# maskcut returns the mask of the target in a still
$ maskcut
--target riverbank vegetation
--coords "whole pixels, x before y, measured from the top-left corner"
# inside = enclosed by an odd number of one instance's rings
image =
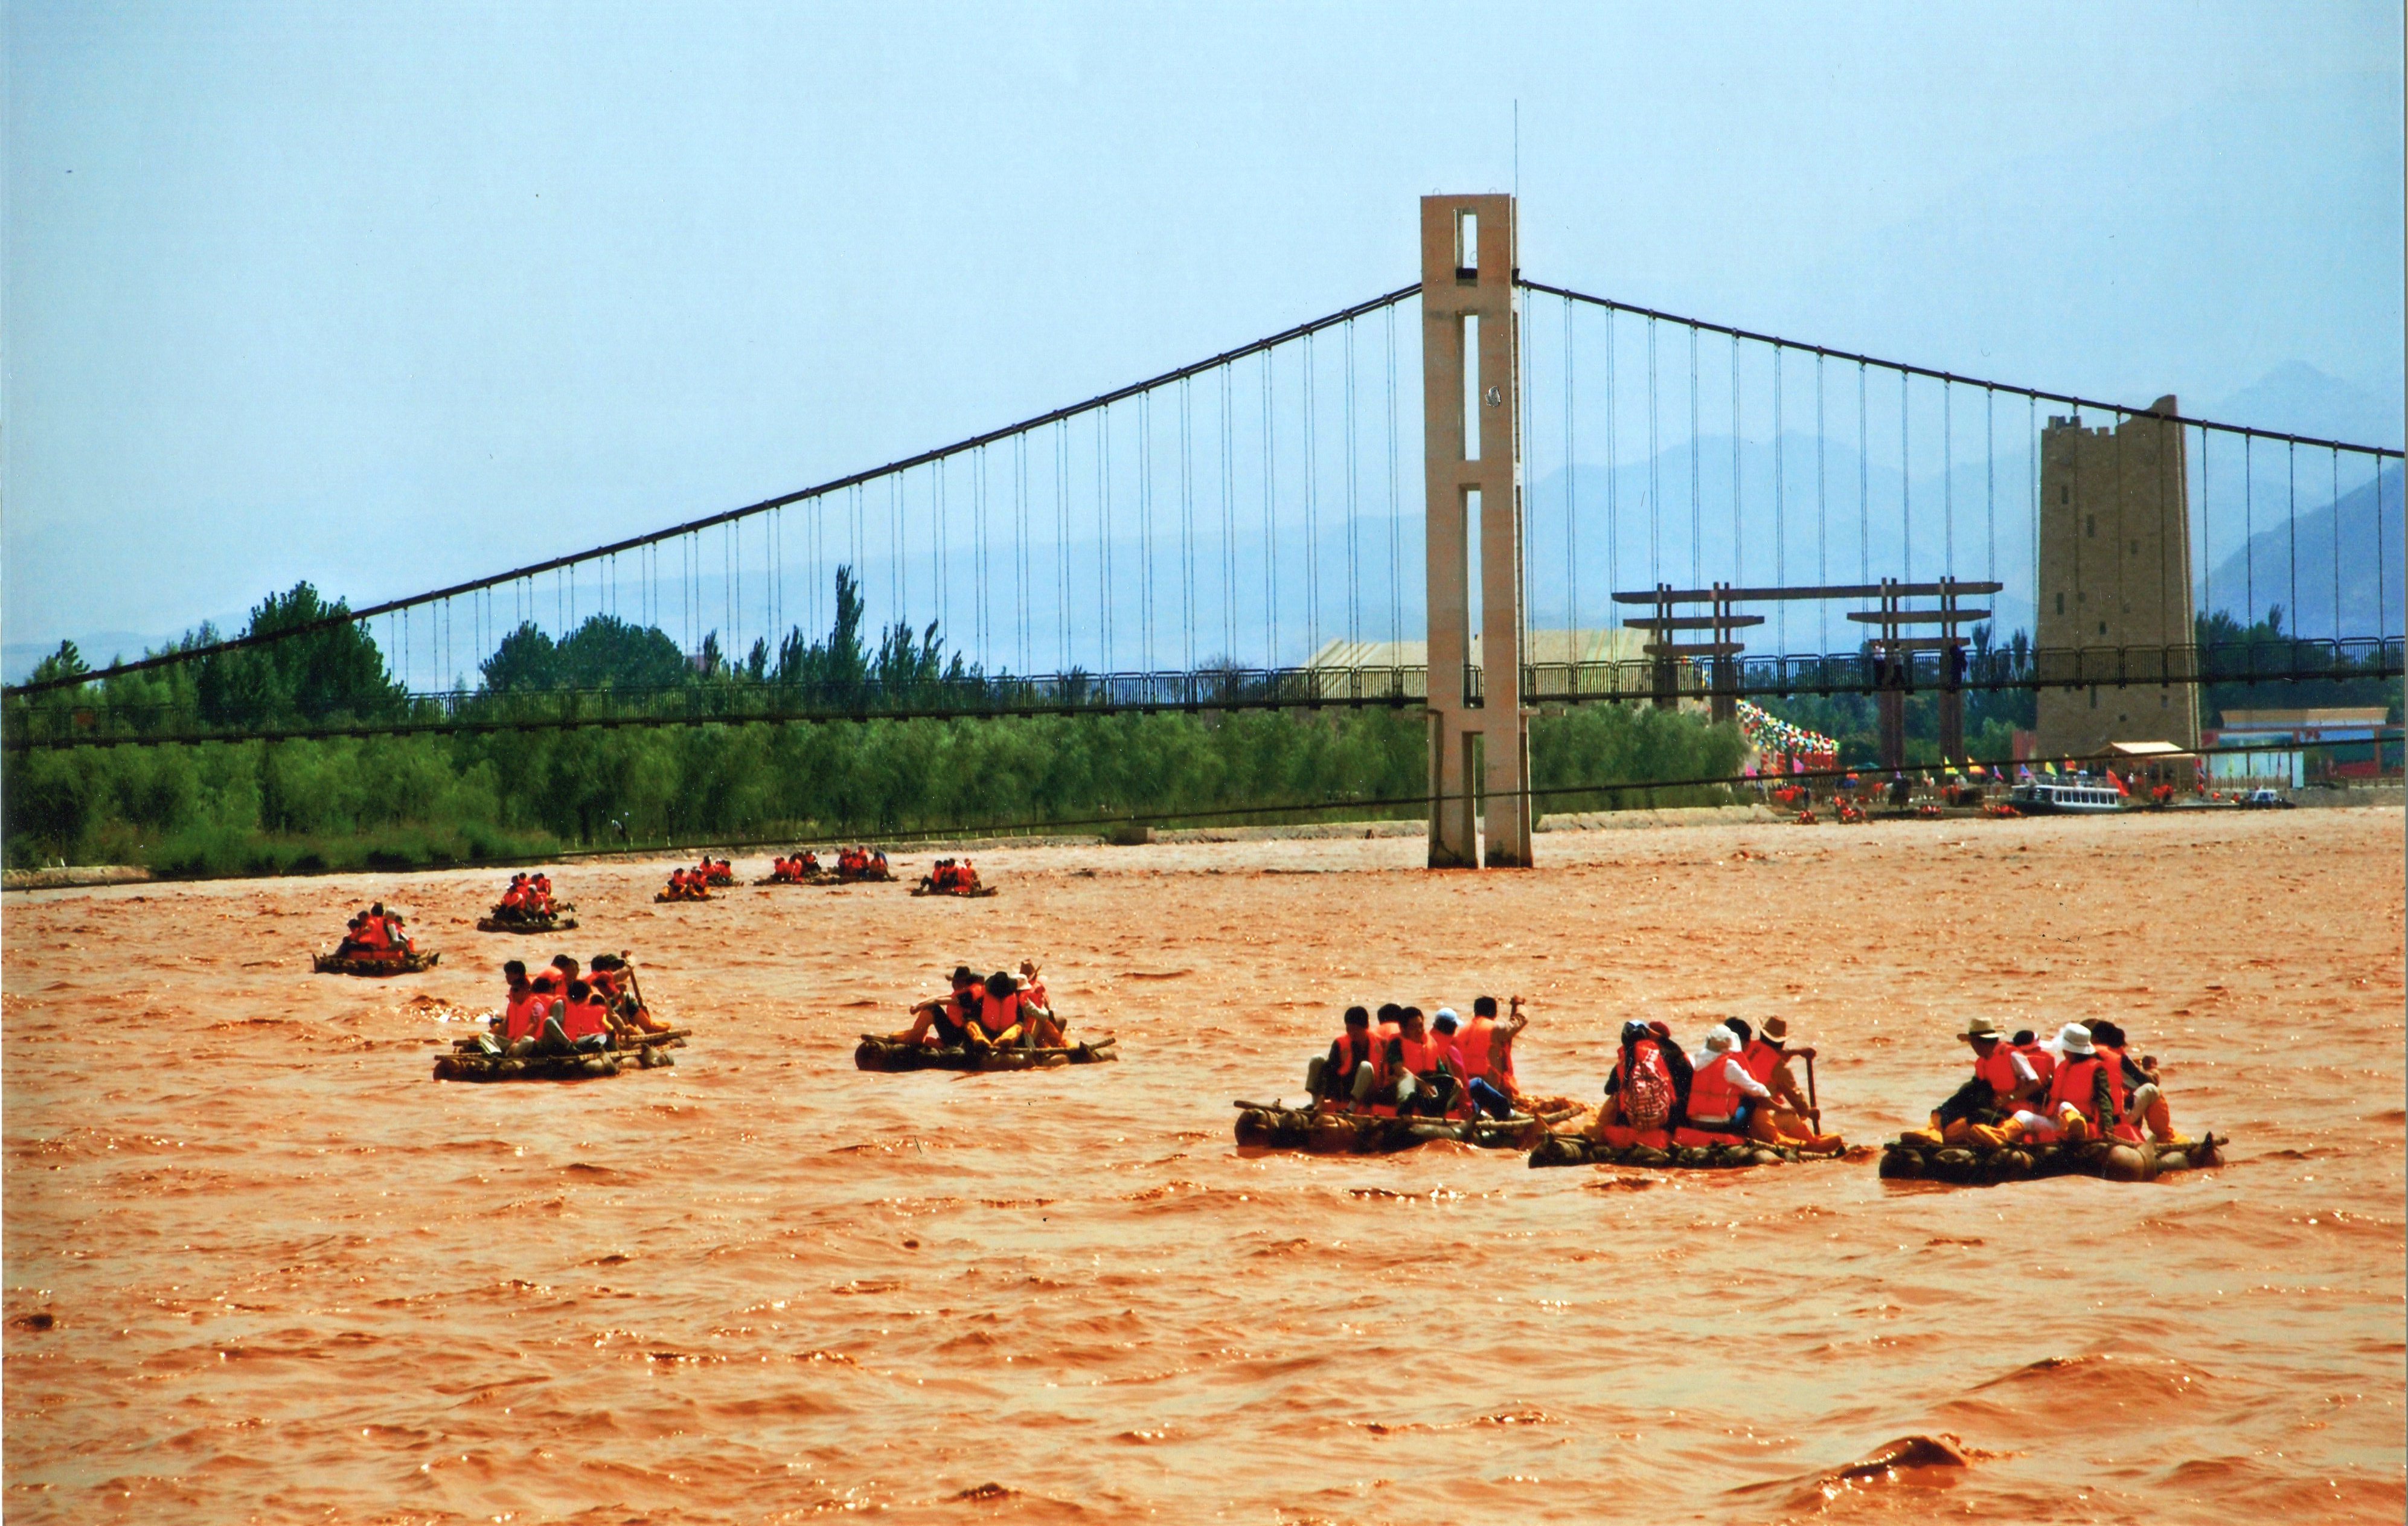
[[[1179,826],[1426,817],[1426,723],[1418,705],[845,720],[729,722],[783,696],[908,701],[913,694],[1009,689],[948,651],[937,627],[865,633],[858,590],[840,572],[832,630],[724,659],[712,641],[691,659],[663,632],[596,615],[561,641],[524,626],[503,638],[472,693],[439,703],[403,692],[363,626],[345,623],[263,645],[31,697],[59,726],[258,728],[450,720],[494,729],[31,751],[7,762],[6,852],[11,865],[126,861],[179,877],[531,861],[571,851],[1097,828],[1121,821]],[[1614,788],[1736,773],[1745,750],[1734,729],[1643,706],[1588,706],[1532,721],[1532,764],[1539,812],[1723,802],[1723,787]],[[273,634],[340,612],[305,584],[259,605],[243,635]],[[603,708],[624,724],[574,729],[541,724],[566,706]],[[81,658],[65,647],[36,676],[74,676]],[[206,627],[179,643],[188,650],[220,639]]]

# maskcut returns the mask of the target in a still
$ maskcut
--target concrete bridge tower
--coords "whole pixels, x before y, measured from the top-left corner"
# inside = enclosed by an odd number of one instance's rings
[[[1507,194],[1427,196],[1422,200],[1429,747],[1430,867],[1480,867],[1484,814],[1486,865],[1526,867],[1532,863],[1528,729],[1521,682],[1526,628],[1518,344],[1513,284],[1518,266],[1515,201]]]

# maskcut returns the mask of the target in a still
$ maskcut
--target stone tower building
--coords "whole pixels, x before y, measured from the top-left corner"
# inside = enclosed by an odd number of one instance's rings
[[[2155,417],[2132,417],[2113,427],[2086,428],[2076,419],[2051,417],[2042,438],[2039,610],[2035,635],[2041,678],[2054,684],[2037,693],[2037,745],[2042,757],[2094,757],[2117,741],[2169,741],[2187,750],[2198,746],[2192,581],[2185,430],[2174,419],[2177,400],[2169,395],[2151,406]]]

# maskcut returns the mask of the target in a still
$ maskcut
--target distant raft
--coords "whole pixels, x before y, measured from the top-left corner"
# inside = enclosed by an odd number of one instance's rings
[[[573,915],[558,914],[546,917],[506,917],[490,913],[479,920],[476,926],[479,931],[494,933],[545,934],[574,929],[580,925]]]
[[[1005,1047],[976,1049],[966,1046],[936,1047],[880,1035],[863,1034],[854,1055],[857,1070],[888,1073],[930,1070],[967,1072],[995,1072],[1054,1068],[1065,1065],[1117,1061],[1116,1040],[1111,1036],[1060,1048]]]
[[[1530,1168],[1606,1164],[1664,1169],[1724,1170],[1841,1159],[1842,1151],[1807,1152],[1786,1145],[1736,1139],[1709,1145],[1671,1144],[1662,1146],[1641,1144],[1615,1145],[1584,1133],[1549,1133],[1531,1151],[1527,1162]]]
[[[437,1058],[434,1066],[434,1079],[479,1082],[526,1081],[572,1081],[614,1076],[628,1069],[668,1068],[676,1063],[668,1049],[685,1044],[685,1029],[671,1029],[660,1033],[641,1035],[634,1046],[585,1054],[546,1055],[513,1058],[482,1053],[474,1039],[455,1041],[454,1052]]]
[[[413,953],[397,957],[377,957],[323,953],[313,956],[313,971],[319,973],[332,973],[378,978],[425,972],[439,962],[440,953]]]
[[[1517,1116],[1503,1119],[1384,1116],[1322,1111],[1238,1101],[1235,1141],[1242,1151],[1289,1150],[1315,1154],[1388,1154],[1440,1141],[1467,1144],[1480,1148],[1526,1150],[1546,1138],[1550,1119],[1544,1116]]]
[[[2042,1177],[2083,1175],[2116,1182],[2143,1182],[2186,1170],[2213,1168],[2225,1164],[2221,1147],[2230,1141],[2209,1133],[2197,1140],[2173,1143],[2097,1140],[2075,1144],[1989,1145],[1974,1144],[1933,1147],[1928,1141],[1901,1138],[1885,1144],[1878,1171],[1884,1179],[1932,1181],[1961,1186],[1990,1186]]]
[[[909,892],[912,897],[949,897],[960,899],[983,899],[993,897],[998,893],[996,886],[982,885],[968,888],[938,888],[924,878]]]
[[[655,904],[704,903],[719,899],[709,895],[672,895],[665,890],[657,892],[652,899]]]

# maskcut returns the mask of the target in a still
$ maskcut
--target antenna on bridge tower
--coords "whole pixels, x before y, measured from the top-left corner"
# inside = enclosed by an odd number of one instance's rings
[[[1530,865],[1532,828],[1527,718],[1523,707],[1523,521],[1520,481],[1519,360],[1514,282],[1518,266],[1515,197],[1492,194],[1422,198],[1430,795],[1429,866],[1478,867],[1484,862],[1475,786],[1484,801],[1486,863],[1493,867]]]

